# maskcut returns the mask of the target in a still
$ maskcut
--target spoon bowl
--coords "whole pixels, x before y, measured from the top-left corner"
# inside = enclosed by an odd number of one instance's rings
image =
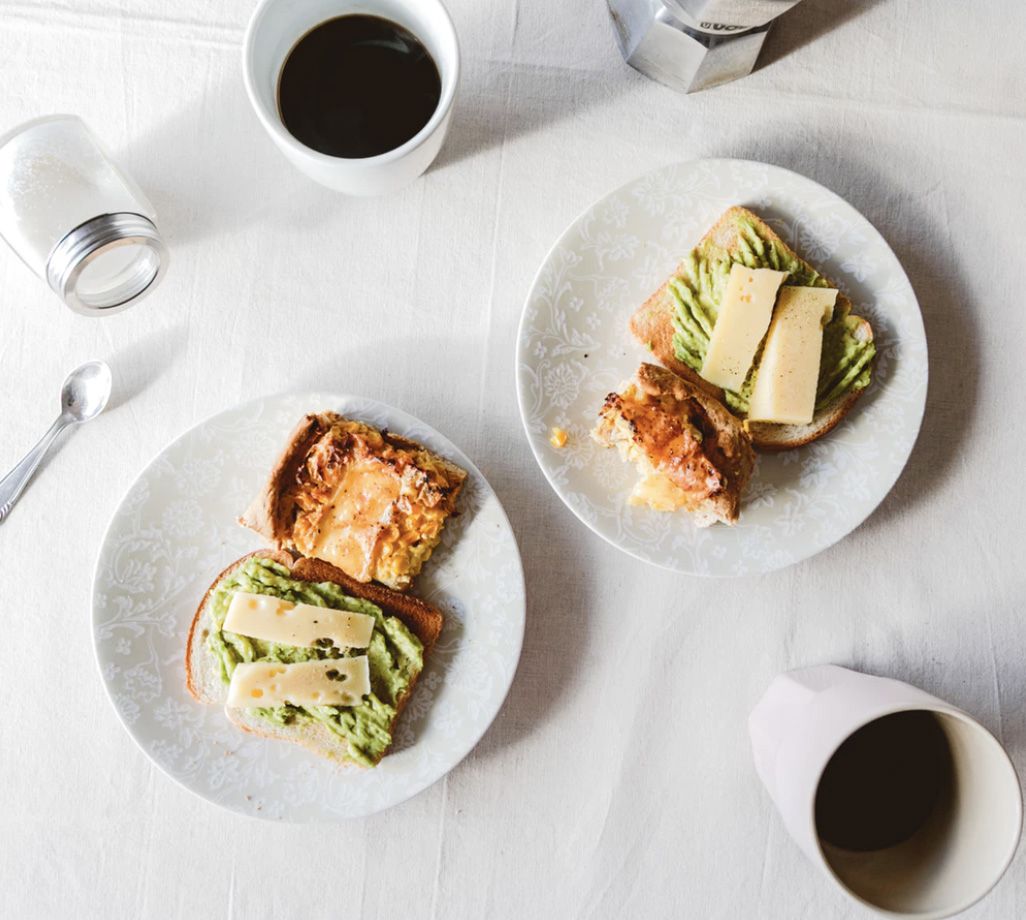
[[[89,421],[101,413],[107,405],[112,389],[112,376],[109,367],[103,361],[92,361],[79,366],[66,378],[61,391],[61,413],[50,428],[22,460],[0,482],[0,523],[7,517],[45,455],[59,435],[65,428]]]
[[[112,374],[107,364],[102,361],[91,361],[80,366],[70,373],[62,386],[61,395],[61,403],[62,415],[70,422],[79,423],[91,420],[101,413],[107,405],[112,389]]]

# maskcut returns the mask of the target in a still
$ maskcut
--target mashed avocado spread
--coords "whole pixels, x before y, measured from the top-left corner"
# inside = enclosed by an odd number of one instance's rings
[[[349,757],[365,766],[372,766],[391,743],[390,727],[395,717],[399,699],[423,667],[423,647],[417,637],[396,617],[384,615],[379,607],[365,600],[349,597],[336,584],[298,581],[290,578],[288,569],[266,558],[251,557],[218,586],[212,598],[212,614],[216,626],[207,639],[210,648],[219,658],[223,682],[228,683],[236,665],[241,662],[266,661],[293,663],[315,659],[368,655],[372,691],[358,705],[350,707],[326,706],[301,707],[289,705],[279,707],[253,709],[264,719],[282,725],[301,720],[320,722],[347,743]],[[237,591],[271,595],[288,601],[373,615],[376,621],[370,647],[365,650],[314,649],[280,645],[220,630],[233,594]]]
[[[702,254],[701,247],[689,254],[667,286],[675,306],[673,319],[674,331],[673,344],[676,358],[699,373],[702,367],[732,264],[737,261],[750,268],[770,268],[791,273],[783,283],[796,286],[831,287],[815,270],[804,265],[777,242],[764,239],[750,221],[739,217],[737,247],[729,256],[710,258]],[[870,380],[872,359],[876,349],[872,341],[861,341],[854,335],[862,321],[836,312],[834,318],[825,328],[816,401],[817,411],[844,393],[866,387]],[[740,392],[725,390],[726,402],[736,411],[747,413],[758,364],[758,355]]]

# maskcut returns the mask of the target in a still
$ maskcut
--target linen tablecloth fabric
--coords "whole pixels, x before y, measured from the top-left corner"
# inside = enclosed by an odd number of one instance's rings
[[[805,0],[780,20],[750,78],[686,97],[639,76],[620,60],[602,1],[448,0],[465,60],[452,134],[433,169],[408,189],[385,199],[355,200],[324,191],[288,166],[259,126],[241,85],[241,40],[253,3],[233,0],[5,0],[0,13],[0,130],[51,111],[81,114],[152,198],[173,254],[170,273],[152,298],[119,316],[95,320],[74,315],[5,248],[0,249],[0,469],[9,469],[52,421],[63,376],[84,359],[107,359],[118,387],[109,413],[65,439],[1,529],[5,717],[0,720],[0,914],[14,918],[586,918],[860,918],[868,914],[839,895],[789,840],[752,768],[745,718],[775,673],[827,661],[908,680],[980,717],[1026,771],[1022,413],[1026,83],[1020,45],[1026,18],[1019,4]],[[504,709],[475,751],[442,782],[384,815],[336,826],[281,826],[229,814],[174,785],[135,746],[108,703],[93,658],[89,603],[93,564],[110,515],[140,469],[172,438],[204,417],[257,395],[290,389],[358,392],[404,408],[448,435],[477,463],[509,511],[523,555],[528,593],[527,630],[520,667]],[[711,581],[659,571],[620,553],[584,528],[547,487],[522,434],[514,386],[514,336],[529,283],[555,237],[590,202],[641,173],[674,161],[711,156],[747,157],[793,168],[839,193],[875,223],[903,262],[923,307],[932,373],[923,430],[905,473],[885,503],[852,535],[811,560],[766,577]],[[1021,852],[998,888],[965,916],[981,920],[1021,916],[1026,909],[1026,854]]]

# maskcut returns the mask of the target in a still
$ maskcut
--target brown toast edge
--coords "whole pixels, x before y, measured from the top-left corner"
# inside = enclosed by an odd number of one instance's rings
[[[323,430],[320,418],[317,414],[306,414],[293,428],[273,465],[265,485],[238,520],[240,524],[259,533],[273,545],[279,548],[288,544],[289,531],[288,522],[291,517],[291,507],[284,507],[284,497],[287,491],[286,484],[294,479],[298,468]]]

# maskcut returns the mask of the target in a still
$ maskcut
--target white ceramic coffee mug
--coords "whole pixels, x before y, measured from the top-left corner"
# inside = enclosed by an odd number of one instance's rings
[[[962,711],[914,687],[895,680],[868,676],[833,665],[791,671],[776,678],[749,717],[749,728],[757,770],[789,832],[805,853],[852,897],[885,916],[938,920],[964,910],[995,886],[1013,858],[1022,828],[1022,800],[1017,773],[1002,746],[988,731]],[[816,796],[827,765],[843,743],[859,729],[888,715],[913,711],[931,712],[944,735],[950,755],[948,787],[922,826],[909,839],[888,848],[858,852],[839,848],[821,839],[816,822]]]
[[[460,59],[456,33],[450,17],[440,0],[262,0],[251,18],[244,42],[243,65],[245,85],[252,105],[271,138],[291,162],[312,179],[332,189],[359,196],[380,195],[400,188],[418,178],[436,158],[448,130],[459,77]],[[279,113],[277,94],[282,65],[298,41],[316,26],[331,19],[350,14],[376,15],[397,23],[413,33],[428,49],[438,68],[441,80],[441,93],[438,106],[427,124],[409,142],[377,156],[355,159],[330,156],[307,147],[286,130]]]

